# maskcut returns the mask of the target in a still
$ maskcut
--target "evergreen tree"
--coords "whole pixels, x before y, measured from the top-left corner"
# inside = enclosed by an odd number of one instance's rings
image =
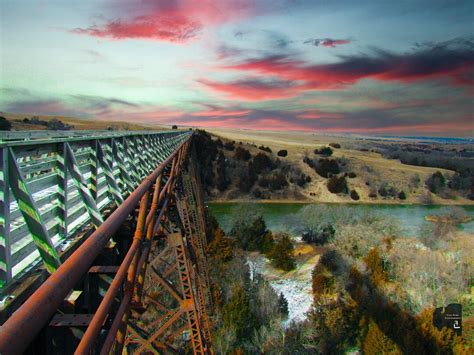
[[[264,235],[262,239],[260,250],[263,254],[266,254],[270,253],[274,246],[274,241],[273,234],[272,232],[268,230]]]
[[[278,301],[278,309],[281,315],[285,318],[287,318],[289,314],[288,303],[288,302],[284,296],[281,292]]]
[[[281,269],[285,271],[289,271],[293,270],[296,266],[295,260],[293,255],[294,247],[292,242],[288,234],[284,234],[281,238],[275,245],[272,250],[268,255],[274,267]]]
[[[249,338],[252,334],[256,326],[255,321],[255,317],[251,310],[250,302],[242,285],[239,284],[233,287],[231,299],[224,305],[223,312],[223,322],[226,327],[235,329],[238,338],[243,340]]]
[[[226,262],[231,260],[235,256],[233,251],[234,245],[233,240],[225,235],[224,231],[219,227],[214,231],[214,235],[211,242],[208,245],[207,250],[208,254],[222,262]]]

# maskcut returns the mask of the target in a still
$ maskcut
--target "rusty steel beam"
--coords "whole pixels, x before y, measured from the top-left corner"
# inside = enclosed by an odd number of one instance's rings
[[[149,256],[155,221],[158,225],[166,212],[171,192],[175,182],[174,176],[178,173],[179,169],[175,170],[175,166],[179,167],[182,162],[185,155],[184,151],[178,153],[178,156],[173,160],[172,164],[170,177],[167,183],[160,191],[162,174],[159,176],[156,181],[150,210],[146,218],[146,243],[143,249],[139,260],[133,271],[133,274],[129,274],[126,291],[113,322],[102,347],[100,354],[108,354],[115,342],[115,346],[114,353],[119,354],[122,352],[125,340],[128,318],[128,314],[131,302],[137,303],[141,303],[141,297]],[[158,216],[156,218],[156,212],[161,201],[166,197]]]
[[[143,236],[143,232],[145,221],[145,214],[148,207],[149,191],[147,191],[141,199],[137,225],[132,244],[120,266],[118,271],[108,289],[87,329],[80,342],[76,350],[76,354],[88,353],[91,351],[95,341],[109,312],[115,297],[120,288],[122,283],[129,273],[130,275],[129,267],[134,264],[134,260],[138,260],[137,256],[139,252],[140,243]]]
[[[135,208],[142,197],[149,190],[153,183],[169,164],[177,157],[181,158],[185,156],[191,140],[188,139],[147,177],[137,188],[97,229],[33,294],[1,327],[0,342],[0,354],[15,354],[22,353],[47,323],[65,297],[87,272],[94,261],[116,231]],[[172,175],[176,171],[172,169]]]

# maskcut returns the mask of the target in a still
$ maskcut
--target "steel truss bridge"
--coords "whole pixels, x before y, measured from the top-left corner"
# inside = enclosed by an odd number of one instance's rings
[[[205,219],[202,194],[194,156],[193,131],[106,132],[102,131],[32,132],[13,132],[0,134],[0,322],[0,354],[50,354],[132,353],[137,354],[191,352],[195,354],[213,354],[211,324],[213,307],[206,255]]]

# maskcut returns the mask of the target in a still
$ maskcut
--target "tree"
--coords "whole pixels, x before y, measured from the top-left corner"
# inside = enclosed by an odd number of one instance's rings
[[[285,175],[281,172],[276,172],[278,173],[273,174],[270,180],[269,181],[269,186],[272,191],[280,190],[281,189],[289,185],[288,184],[288,183]]]
[[[262,172],[271,170],[274,168],[274,164],[267,154],[263,153],[258,153],[258,154],[254,156],[251,166],[255,171],[258,174],[262,173]]]
[[[343,176],[340,177],[336,176],[332,176],[329,180],[327,184],[327,187],[330,192],[335,194],[340,193],[346,193],[348,192],[348,188],[346,180],[347,179]]]
[[[262,145],[257,148],[263,151],[265,151],[269,153],[272,153],[272,151],[270,147],[266,147]]]
[[[274,246],[274,242],[273,233],[269,230],[265,232],[265,233],[263,236],[260,247],[260,251],[264,254],[266,254],[270,253]]]
[[[404,191],[400,191],[398,195],[398,198],[401,200],[406,200],[407,198],[406,193]]]
[[[251,156],[250,152],[246,149],[239,146],[240,147],[237,147],[235,151],[235,155],[234,155],[236,159],[246,161],[250,160]]]
[[[178,128],[177,125],[172,125],[172,129],[175,130]]]
[[[335,230],[333,226],[329,224],[322,226],[321,229],[317,229],[312,231],[307,231],[302,234],[302,239],[307,243],[313,243],[317,245],[323,245],[325,244],[334,236]]]
[[[426,181],[426,185],[430,192],[437,194],[445,190],[446,184],[446,180],[442,173],[439,171],[437,171],[429,177]]]
[[[333,150],[329,147],[324,147],[320,149],[315,149],[314,152],[316,154],[322,155],[328,157],[332,155],[333,154]]]
[[[69,130],[75,127],[72,127],[74,126],[65,123],[57,119],[53,119],[47,122],[47,126],[48,130]]]
[[[272,250],[268,255],[274,267],[281,269],[285,271],[289,271],[293,270],[296,266],[295,260],[293,255],[294,247],[292,242],[288,234],[284,233],[276,243]]]
[[[251,336],[256,326],[255,318],[250,305],[249,299],[242,285],[236,284],[232,290],[232,295],[223,308],[223,322],[226,327],[235,329],[238,339],[243,339]]]
[[[340,173],[340,168],[338,163],[336,160],[332,159],[320,159],[316,165],[314,167],[315,171],[321,176],[327,178],[331,175]]]
[[[217,179],[216,183],[217,187],[220,191],[224,191],[228,188],[229,182],[226,175],[226,160],[224,154],[220,150],[217,157]]]
[[[246,219],[248,220],[239,219],[235,221],[231,230],[230,234],[236,241],[241,248],[245,250],[254,251],[262,251],[262,247],[267,248],[268,244],[263,247],[264,243],[271,243],[269,240],[270,236],[265,237],[268,232],[265,222],[262,216],[258,216],[252,220]]]
[[[355,189],[351,190],[350,195],[350,196],[352,200],[359,200],[360,198],[359,194],[358,193]]]
[[[207,249],[207,253],[212,257],[217,259],[222,262],[227,262],[231,260],[234,256],[233,247],[234,249],[234,243],[232,239],[226,236],[223,230],[220,227],[214,231],[213,239],[208,245]]]
[[[288,155],[288,151],[286,150],[279,150],[277,153],[278,156],[281,157],[286,157]]]
[[[280,295],[278,299],[278,309],[280,314],[285,318],[287,318],[289,314],[288,303],[288,302],[283,293],[280,293]]]
[[[388,276],[386,271],[384,267],[384,260],[381,258],[379,250],[376,246],[369,251],[369,252],[365,258],[364,256],[364,260],[367,266],[371,273],[371,278],[374,286],[379,286],[388,281]]]
[[[5,117],[0,117],[0,131],[7,131],[11,130],[12,125],[11,124]]]
[[[229,151],[234,151],[235,147],[234,142],[226,142],[224,145],[224,149],[228,150]]]
[[[218,150],[215,143],[210,135],[206,131],[202,130],[197,130],[197,134],[194,135],[194,142],[196,150],[197,160],[200,168],[201,180],[203,183],[204,187],[212,187],[214,184],[214,174],[213,163],[216,158],[218,154]]]

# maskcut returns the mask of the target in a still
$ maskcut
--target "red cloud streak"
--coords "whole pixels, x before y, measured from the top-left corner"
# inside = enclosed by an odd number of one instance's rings
[[[214,91],[226,94],[230,98],[245,101],[261,101],[281,99],[291,98],[296,96],[301,92],[302,88],[296,85],[292,86],[286,82],[268,82],[256,80],[245,80],[223,83],[202,79],[199,82]]]
[[[195,37],[202,28],[211,25],[215,25],[248,16],[252,11],[252,7],[237,0],[223,0],[218,2],[186,0],[172,2],[165,0],[158,0],[139,8],[131,9],[129,4],[126,11],[139,11],[143,13],[139,16],[135,16],[130,18],[113,20],[101,25],[96,25],[85,28],[77,28],[71,31],[77,34],[88,35],[96,37],[120,40],[127,39],[144,39],[177,43],[186,42]]]
[[[424,79],[431,79],[450,78],[453,85],[464,86],[471,81],[474,64],[474,47],[454,48],[440,46],[420,51],[398,55],[379,50],[373,55],[343,56],[338,63],[312,65],[300,60],[293,59],[283,55],[277,55],[259,59],[251,59],[240,63],[222,66],[218,67],[223,70],[250,72],[264,76],[269,76],[292,82],[304,83],[304,90],[321,90],[340,89],[353,84],[364,78],[383,81],[389,81],[412,82]]]

